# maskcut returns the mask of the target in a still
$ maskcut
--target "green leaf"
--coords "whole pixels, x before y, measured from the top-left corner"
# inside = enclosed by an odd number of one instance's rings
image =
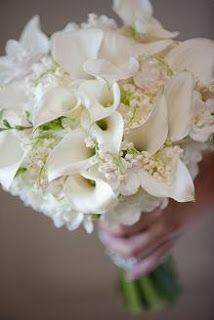
[[[5,119],[4,118],[2,122],[3,124],[6,128],[11,129],[12,128],[8,121]]]
[[[64,118],[62,117],[59,118],[48,123],[44,124],[40,126],[39,125],[39,130],[42,131],[51,131],[49,130],[56,131],[62,129],[63,129],[63,127],[61,121]]]
[[[4,109],[1,109],[0,112],[0,121],[2,121],[4,112]]]
[[[24,174],[27,170],[27,168],[23,167],[21,167],[17,170],[16,175],[16,176]]]
[[[28,129],[32,129],[32,126],[25,126],[17,125],[13,128],[19,131],[27,130]]]

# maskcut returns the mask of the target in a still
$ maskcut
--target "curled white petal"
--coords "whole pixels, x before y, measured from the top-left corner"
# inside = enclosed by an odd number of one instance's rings
[[[40,107],[35,113],[34,116],[34,125],[37,127],[45,123],[49,122],[62,116],[68,115],[72,113],[78,106],[78,102],[75,94],[74,91],[69,88],[63,87],[58,87],[49,91],[44,97]]]
[[[47,170],[49,182],[59,177],[64,175],[68,175],[76,173],[88,168],[94,164],[94,157],[95,159],[94,153],[92,149],[86,147],[86,145],[84,141],[87,136],[84,130],[80,128],[70,131],[53,150],[50,154],[47,163]]]
[[[128,140],[134,143],[135,147],[139,150],[143,151],[147,151],[152,154],[159,150],[166,140],[168,133],[168,123],[167,106],[165,96],[161,95],[157,100],[154,106],[154,108],[150,115],[148,119],[141,127],[135,129],[131,129],[128,135]]]
[[[177,47],[170,51],[166,58],[166,62],[167,61],[171,68],[178,72],[180,71],[187,70],[191,71],[198,80],[206,84],[213,83],[214,79],[214,41],[212,40],[200,38],[195,38],[179,43]]]
[[[27,24],[24,29],[21,36],[20,41],[21,45],[25,48],[29,55],[35,56],[33,57],[39,56],[43,54],[47,54],[49,50],[49,40],[47,36],[41,31],[40,23],[40,19],[39,16],[34,16]]]
[[[171,32],[163,28],[159,21],[153,18],[153,9],[151,4],[149,0],[114,0],[114,4],[113,9],[119,16],[123,21],[125,25],[134,27],[136,31],[143,34],[147,34],[153,37],[158,38],[172,38],[177,36],[177,32]]]
[[[9,131],[1,132],[0,135],[0,152],[1,156],[0,159],[0,182],[5,189],[9,189],[18,169],[19,169],[20,166],[24,158],[25,154],[25,153],[22,148],[21,143],[21,142],[15,134],[10,130]]]
[[[130,57],[123,64],[117,65],[107,60],[103,59],[96,59],[92,60],[92,59],[86,61],[84,65],[84,68],[85,72],[98,78],[102,78],[108,81],[114,81],[125,80],[131,78],[137,72],[139,68],[139,64],[136,58],[132,57]]]
[[[83,69],[83,64],[89,59],[94,59],[98,57],[98,53],[103,39],[103,31],[99,29],[85,29],[83,30],[79,30],[75,32],[71,31],[63,32],[58,32],[52,36],[52,54],[55,60],[65,71],[69,72],[72,78],[86,78],[87,76]]]
[[[125,24],[130,25],[134,25],[136,21],[141,20],[141,19],[148,20],[153,14],[153,9],[151,4],[149,0],[114,0],[114,4],[113,8],[114,10],[124,22]]]
[[[173,41],[169,39],[165,40],[162,40],[145,43],[138,43],[134,46],[133,51],[133,55],[139,57],[137,56],[145,55],[149,55],[162,54],[166,50],[170,48],[170,47],[173,43]]]
[[[103,80],[89,80],[82,83],[79,88],[78,95],[82,103],[88,110],[90,114],[92,121],[97,121],[101,119],[105,118],[109,116],[119,107],[120,103],[120,89],[118,83],[113,83],[112,85],[108,83]]]
[[[66,198],[71,201],[74,208],[78,211],[82,212],[86,214],[95,213],[102,213],[110,206],[116,201],[115,195],[111,188],[106,182],[99,178],[95,175],[91,173],[86,172],[79,175],[73,175],[68,178],[65,184],[64,191]]]
[[[141,184],[142,188],[152,195],[156,197],[166,197],[171,198],[179,202],[186,202],[194,200],[194,185],[190,174],[187,168],[180,159],[178,162],[176,168],[173,179],[172,179],[171,183],[164,183],[160,181],[156,178],[152,176],[146,171],[142,170],[141,175]]]
[[[112,115],[97,122],[93,123],[91,123],[87,113],[85,114],[83,119],[82,120],[82,124],[87,131],[90,136],[100,145],[104,146],[107,150],[113,153],[118,153],[120,149],[123,137],[124,123],[123,119],[120,113],[116,111]]]
[[[179,33],[177,32],[172,32],[165,29],[158,20],[152,17],[149,24],[148,23],[147,29],[147,33],[153,37],[159,39],[169,39],[177,37]],[[140,30],[140,24],[138,24],[137,30],[141,31]]]
[[[167,102],[169,121],[169,136],[172,141],[178,141],[182,139],[188,135],[191,129],[193,113],[193,96],[194,82],[193,77],[191,73],[187,71],[182,71],[184,72],[179,73],[171,78],[168,82],[165,89],[165,94]]]

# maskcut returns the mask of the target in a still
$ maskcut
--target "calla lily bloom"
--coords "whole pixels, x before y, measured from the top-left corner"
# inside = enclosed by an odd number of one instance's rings
[[[42,100],[41,106],[40,106],[39,110],[36,111],[34,117],[34,125],[37,127],[41,125],[49,122],[62,116],[67,116],[72,115],[73,112],[79,107],[80,103],[77,98],[75,93],[72,89],[65,87],[58,87],[53,89],[46,94]]]
[[[91,149],[86,147],[85,139],[87,138],[86,132],[81,128],[77,128],[79,129],[72,130],[60,141],[50,154],[47,163],[47,170],[49,182],[59,177],[64,175],[68,175],[78,173],[83,170],[87,169],[93,165],[96,160],[94,151]]]
[[[99,57],[96,59],[90,59],[84,63],[84,68],[85,72],[92,75],[96,77],[101,77],[107,80],[112,81],[117,81],[123,79],[128,79],[137,73],[139,66],[138,57],[142,55],[150,55],[160,53],[170,46],[173,42],[170,40],[164,40],[146,44],[140,43],[137,44],[134,39],[129,38],[121,34],[110,31],[109,32],[105,32],[103,40],[102,45],[99,52]]]
[[[124,122],[122,117],[120,113],[116,111],[112,115],[108,117],[93,123],[91,123],[90,118],[86,112],[82,118],[82,125],[87,131],[88,135],[94,139],[100,146],[104,146],[106,150],[107,150],[112,153],[118,153],[120,149],[122,141],[124,128]]]
[[[0,132],[0,182],[5,189],[9,189],[17,172],[23,161],[25,156],[25,153],[22,147],[20,139],[16,136],[12,130],[7,130],[9,131],[4,131]]]
[[[65,197],[72,202],[74,209],[85,214],[98,213],[103,213],[104,211],[115,203],[116,197],[114,193],[109,184],[104,181],[97,175],[92,171],[87,172],[83,172],[78,175],[73,175],[68,178],[65,184],[64,191]]]
[[[182,161],[178,159],[175,171],[172,177],[170,182],[166,183],[160,181],[155,177],[150,174],[144,170],[141,171],[141,184],[142,188],[152,195],[156,197],[164,197],[171,198],[179,202],[186,202],[194,200],[194,185],[190,174],[187,168]]]
[[[166,85],[164,93],[166,98],[168,110],[169,124],[169,137],[173,142],[181,140],[186,137],[189,133],[191,128],[193,113],[193,99],[194,81],[193,77],[191,73],[187,71],[182,72],[177,74],[170,79]]]
[[[109,116],[119,107],[120,103],[120,89],[118,84],[114,83],[111,85],[107,83],[103,80],[89,80],[83,82],[80,86],[78,92],[78,96],[83,106],[89,111],[91,118],[92,122],[105,118]]]
[[[33,63],[37,62],[43,55],[48,53],[49,49],[49,40],[47,36],[41,31],[39,17],[35,16],[29,21],[24,30],[19,41],[11,40],[8,41],[6,47],[6,56],[0,58],[0,83],[6,84],[16,79],[20,79],[28,73]]]
[[[62,31],[57,33],[52,36],[52,54],[55,60],[59,63],[62,68],[70,74],[72,78],[76,79],[85,78],[87,77],[83,69],[84,64],[89,58],[94,59],[98,57],[98,53],[103,39],[103,31],[100,29],[88,29],[86,30],[79,30],[75,32],[71,31]]]
[[[99,29],[83,29],[76,32],[69,32],[61,31],[52,36],[52,54],[57,63],[59,63],[62,68],[69,73],[72,78],[82,78],[87,79],[90,75],[110,81],[117,81],[123,79],[128,79],[138,71],[139,65],[137,58],[141,55],[159,53],[166,49],[172,44],[172,40],[158,41],[153,44],[138,44],[135,40],[113,31],[106,31]]]
[[[149,0],[114,0],[114,4],[113,9],[119,16],[123,21],[125,25],[134,27],[137,32],[141,33],[146,34],[155,38],[172,38],[177,36],[179,34],[176,32],[170,32],[164,29],[158,20],[153,17],[153,9],[151,4]]]
[[[173,50],[172,49],[166,57],[166,61],[167,61],[171,68],[177,72],[185,70],[191,71],[197,80],[205,84],[210,84],[214,83],[214,41],[207,39],[200,38],[191,39],[180,43]]]
[[[164,95],[160,95],[154,104],[154,107],[149,117],[145,123],[140,127],[135,129],[131,129],[128,135],[128,140],[134,143],[135,147],[139,150],[143,151],[147,151],[151,154],[156,153],[165,142],[167,138],[168,132],[168,120],[167,107],[166,100]]]

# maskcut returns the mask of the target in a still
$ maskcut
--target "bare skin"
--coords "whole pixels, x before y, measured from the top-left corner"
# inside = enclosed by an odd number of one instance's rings
[[[142,215],[141,219],[134,226],[122,226],[112,229],[103,224],[99,224],[98,229],[100,239],[108,251],[125,258],[129,258],[133,257],[138,258],[138,262],[133,268],[128,271],[128,279],[133,280],[148,273],[158,266],[164,257],[169,255],[179,237],[197,220],[209,212],[207,209],[214,205],[214,154],[206,155],[200,166],[200,173],[195,182],[196,188],[196,201],[189,203],[178,203],[171,201],[168,207],[164,210],[157,210],[151,214],[146,215]]]

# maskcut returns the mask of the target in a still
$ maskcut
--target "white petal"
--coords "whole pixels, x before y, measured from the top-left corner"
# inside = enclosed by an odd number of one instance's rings
[[[69,229],[67,230],[73,231],[79,228],[84,219],[84,215],[81,213],[79,213],[72,211],[68,212],[66,212],[63,217],[66,222],[66,227]]]
[[[0,109],[16,108],[22,110],[24,109],[24,106],[27,101],[26,88],[25,83],[21,81],[15,81],[10,84],[1,88],[0,89]]]
[[[161,95],[155,103],[154,108],[151,114],[146,122],[140,127],[136,129],[130,130],[130,133],[128,135],[128,140],[134,143],[135,147],[139,150],[143,151],[147,151],[152,154],[159,150],[166,140],[168,132],[168,123],[167,106],[165,96]]]
[[[87,113],[85,113],[84,117],[82,120],[82,124],[87,131],[90,136],[100,145],[102,145],[109,151],[113,153],[118,153],[120,149],[123,136],[124,124],[123,118],[122,117],[119,112],[114,112],[112,115],[97,122],[93,123],[91,123]]]
[[[142,170],[141,175],[141,184],[142,188],[152,195],[156,197],[162,197],[171,198],[179,202],[186,202],[194,200],[194,185],[190,174],[188,170],[181,160],[178,161],[175,174],[171,183],[169,184],[165,184],[149,174],[147,171]]]
[[[148,26],[148,31],[147,29],[148,34],[158,39],[169,39],[177,37],[179,33],[177,32],[171,32],[163,28],[160,22],[154,18],[152,18]]]
[[[117,83],[113,83],[113,85],[108,83],[103,80],[90,80],[83,82],[79,89],[78,95],[82,103],[88,110],[91,116],[91,121],[93,122],[108,117],[119,107],[120,103],[120,89]]]
[[[167,102],[168,109],[169,123],[169,136],[172,141],[178,141],[182,139],[187,136],[190,132],[193,114],[193,96],[194,82],[191,72],[185,71],[176,75],[171,78],[166,86],[165,90],[165,94]]]
[[[53,35],[52,40],[52,53],[53,57],[60,66],[64,68],[65,71],[69,72],[72,78],[86,78],[87,76],[83,70],[83,66],[87,59],[96,59],[98,56],[98,52],[100,48],[102,42],[103,36],[103,31],[98,29],[86,29],[84,30],[80,30],[76,32],[60,32]]]
[[[153,9],[151,4],[149,0],[114,0],[114,4],[113,8],[114,10],[119,16],[123,21],[125,24],[130,25],[134,25],[137,20],[148,20],[153,14]]]
[[[160,54],[169,48],[173,43],[173,41],[171,40],[161,40],[159,41],[155,41],[147,43],[140,43],[136,44],[133,50],[133,52],[134,56],[147,55],[151,55]]]
[[[119,187],[119,193],[124,196],[129,196],[133,195],[137,193],[141,185],[141,181],[139,168],[137,168],[133,167],[133,168],[127,170],[125,179],[122,180]]]
[[[53,180],[59,177],[64,175],[68,175],[79,172],[84,169],[88,168],[94,164],[94,153],[92,149],[87,148],[84,141],[87,136],[84,130],[80,128],[72,131],[68,133],[54,149],[50,154],[47,163],[47,167],[48,177],[49,181]]]
[[[45,123],[49,122],[62,116],[64,116],[72,113],[78,106],[78,102],[76,97],[74,93],[71,89],[64,87],[58,87],[51,90],[44,96],[43,101],[40,108],[36,112],[34,116],[34,125],[37,127]]]
[[[24,158],[24,152],[21,146],[21,143],[19,139],[15,136],[11,130],[3,132],[0,133],[0,155],[1,153],[0,160],[0,182],[5,189],[9,189],[10,186]]]
[[[125,80],[130,78],[137,73],[138,69],[139,69],[139,65],[138,60],[133,57],[131,57],[127,59],[127,60],[124,64],[116,65],[111,62],[104,59],[90,59],[85,62],[84,67],[85,72],[98,78],[102,78],[108,81],[113,81],[113,82],[121,80]]]
[[[40,19],[39,16],[34,16],[27,24],[21,36],[20,41],[21,44],[27,51],[29,53],[33,56],[41,55],[43,54],[47,54],[49,50],[49,40],[47,36],[41,31],[40,23]]]
[[[92,174],[88,173],[83,173],[80,175],[74,175],[69,177],[66,182],[64,190],[65,195],[67,199],[71,201],[73,206],[76,210],[85,213],[83,214],[98,213],[102,213],[110,206],[115,202],[115,195],[110,186],[105,182],[99,178]]]
[[[142,189],[140,189],[137,193],[131,196],[126,197],[122,197],[117,206],[113,210],[109,211],[104,215],[102,217],[107,224],[112,227],[119,225],[132,225],[139,220],[143,213],[149,213],[158,207],[162,206],[163,200],[161,199],[150,195]]]
[[[214,80],[214,41],[201,38],[196,39],[191,39],[181,43],[171,51],[166,58],[166,60],[172,69],[178,72],[180,71],[187,70],[191,71],[197,79],[206,84],[212,83]]]

